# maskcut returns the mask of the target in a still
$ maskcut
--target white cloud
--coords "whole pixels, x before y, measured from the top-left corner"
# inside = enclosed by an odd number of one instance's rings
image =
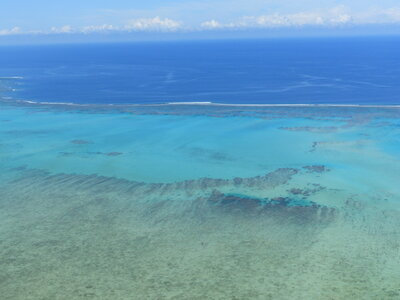
[[[289,14],[285,14],[275,13],[266,15],[254,16],[244,16],[232,22],[222,23],[215,20],[206,21],[201,24],[201,28],[210,30],[215,29],[232,28],[236,29],[255,28],[273,28],[296,27],[312,26],[327,27],[334,27],[352,24],[352,25],[389,24],[400,24],[400,7],[381,10],[373,9],[367,11],[353,12],[344,6],[338,6],[328,10],[324,10],[304,12]]]
[[[357,23],[362,24],[383,24],[381,23],[391,24],[400,23],[400,7],[396,8],[392,8],[388,9],[378,10],[377,9],[372,11],[363,12],[357,15],[357,20],[356,18]]]
[[[302,12],[291,14],[283,14],[275,13],[266,15],[254,16],[245,16],[233,22],[225,23],[221,23],[214,20],[207,21],[202,23],[200,27],[207,29],[232,28],[268,28],[291,27],[314,26],[337,26],[352,23],[354,18],[348,13],[347,13],[343,7],[337,7],[326,11],[306,12]]]
[[[50,29],[50,33],[60,34],[61,33],[72,33],[74,32],[73,28],[69,25],[64,25],[66,26],[58,27],[53,27]]]
[[[121,29],[119,27],[107,24],[102,24],[104,25],[99,25],[93,26],[95,25],[90,26],[86,26],[80,29],[79,31],[82,33],[86,33],[103,32],[116,31]]]
[[[0,35],[21,33],[26,34],[64,34],[73,33],[77,34],[81,33],[85,34],[96,33],[119,32],[144,31],[151,32],[151,31],[162,32],[175,31],[182,28],[182,23],[168,18],[162,19],[159,17],[152,18],[146,18],[136,19],[129,21],[126,25],[122,26],[117,26],[109,24],[97,25],[86,26],[82,27],[74,27],[67,25],[60,27],[53,27],[46,31],[21,31],[18,27],[13,30],[7,30],[0,31]]]
[[[288,15],[277,14],[254,17],[245,17],[240,21],[238,23],[239,26],[254,27],[288,27],[315,26],[323,26],[330,25],[343,24],[348,23],[351,19],[351,17],[347,15],[327,15],[316,13],[303,12],[305,13],[287,14]]]
[[[209,20],[211,21],[206,21],[200,24],[201,27],[207,29],[212,29],[223,28],[224,26],[217,21],[215,20]]]
[[[13,35],[19,34],[22,33],[20,28],[19,27],[15,27],[11,29],[4,29],[0,30],[0,36]]]
[[[393,8],[385,10],[386,15],[393,21],[396,22],[400,22],[400,8]]]
[[[187,25],[180,21],[168,18],[162,18],[158,16],[149,18],[137,18],[122,22],[118,25],[110,24],[93,25],[81,27],[73,27],[69,25],[58,27],[53,27],[47,30],[33,31],[25,31],[17,27],[0,30],[0,36],[23,34],[87,34],[94,33],[123,32],[165,32],[186,31],[211,30],[229,30],[252,29],[287,28],[299,28],[308,26],[329,28],[350,25],[359,25],[400,24],[400,6],[387,9],[374,9],[359,11],[353,11],[347,7],[343,6],[337,6],[330,9],[306,11],[288,14],[277,13],[273,13],[261,15],[252,15],[240,17],[230,20],[222,16],[194,24]]]
[[[153,18],[144,18],[132,20],[124,27],[125,30],[142,31],[175,31],[182,28],[182,24],[181,22],[166,18],[162,19],[159,17],[155,17]]]

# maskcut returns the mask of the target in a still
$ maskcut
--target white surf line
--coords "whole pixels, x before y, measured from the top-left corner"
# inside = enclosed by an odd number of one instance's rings
[[[92,104],[80,104],[69,102],[43,102],[28,100],[15,100],[12,102],[23,103],[38,105],[60,105],[77,106],[88,106]]]
[[[110,104],[106,103],[92,104],[82,104],[70,102],[42,102],[27,100],[14,100],[14,102],[33,104],[40,105],[57,105],[80,106],[100,106],[107,107],[105,106],[120,107],[144,107],[167,106],[211,106],[234,107],[333,107],[366,108],[400,108],[400,104],[398,105],[380,105],[358,104],[239,104],[219,103],[206,101],[204,102],[200,101],[192,102],[175,102],[140,104]]]
[[[203,105],[218,106],[241,107],[345,107],[380,108],[400,108],[400,104],[398,105],[380,105],[358,104],[230,104],[226,103],[204,102],[170,102],[160,105]]]
[[[204,102],[200,101],[195,102],[197,101],[193,102],[168,102],[163,104],[172,105],[212,105],[217,104],[219,103],[215,103],[207,101]]]

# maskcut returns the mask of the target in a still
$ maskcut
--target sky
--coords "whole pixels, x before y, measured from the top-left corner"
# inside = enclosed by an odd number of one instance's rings
[[[291,33],[298,35],[313,33],[327,34],[331,32],[386,33],[400,33],[400,0],[195,0],[112,0],[58,0],[0,0],[0,38],[21,36],[44,37],[51,39],[56,36],[80,36],[84,39],[93,36],[151,36],[155,37],[183,35],[187,37],[203,35],[207,36],[228,34],[242,36],[256,32],[266,35],[276,33]]]

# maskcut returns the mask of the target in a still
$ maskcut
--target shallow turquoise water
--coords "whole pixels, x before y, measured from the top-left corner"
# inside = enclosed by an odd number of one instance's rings
[[[399,299],[400,293],[400,108],[308,107],[251,107],[178,105],[160,106],[98,106],[36,105],[1,102],[0,108],[0,289],[3,299],[346,299]]]

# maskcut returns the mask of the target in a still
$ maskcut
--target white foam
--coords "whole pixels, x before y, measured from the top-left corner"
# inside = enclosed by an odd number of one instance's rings
[[[347,104],[230,104],[226,103],[204,102],[170,102],[162,105],[204,105],[217,106],[240,107],[351,107],[372,108],[400,108],[400,104],[398,105],[381,105]]]
[[[42,102],[27,100],[15,100],[15,102],[25,103],[39,105],[70,105],[83,106],[87,106],[83,104],[78,104],[67,102]]]
[[[300,104],[302,103],[294,104],[285,103],[279,104],[237,104],[221,103],[206,101],[182,102],[150,103],[152,104],[105,104],[107,103],[101,104],[81,104],[70,102],[42,102],[27,100],[15,100],[15,102],[25,103],[39,105],[57,105],[80,106],[92,106],[103,107],[107,106],[120,107],[143,107],[166,106],[210,106],[233,107],[338,107],[361,108],[400,108],[400,104],[398,105],[380,105],[358,104]],[[4,97],[2,99],[6,100]]]
[[[2,79],[7,79],[5,80],[10,79],[23,79],[23,77],[19,76],[11,76],[7,77],[0,77],[0,81]]]
[[[206,102],[198,101],[196,102],[169,102],[165,104],[170,105],[211,105],[215,103],[207,101]]]

